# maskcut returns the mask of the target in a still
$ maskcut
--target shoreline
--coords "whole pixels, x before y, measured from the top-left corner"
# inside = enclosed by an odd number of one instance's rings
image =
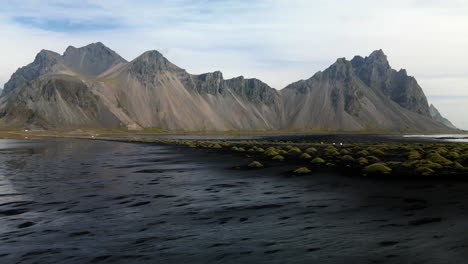
[[[468,174],[468,144],[434,141],[427,138],[408,138],[398,137],[399,141],[392,135],[361,135],[351,134],[341,135],[301,135],[293,137],[289,135],[278,135],[254,139],[203,139],[168,139],[160,138],[101,136],[45,135],[40,137],[59,138],[66,138],[152,144],[176,146],[193,149],[208,149],[221,153],[231,153],[250,161],[246,164],[240,164],[237,168],[238,170],[261,169],[265,167],[271,167],[288,165],[296,168],[289,172],[289,175],[310,175],[321,169],[334,170],[354,176],[359,176],[381,178],[407,178],[418,179],[441,178],[465,178]],[[337,143],[337,139],[344,140],[343,143]]]

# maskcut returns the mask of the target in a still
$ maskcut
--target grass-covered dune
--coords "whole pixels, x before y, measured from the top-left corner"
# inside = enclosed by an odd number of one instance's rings
[[[175,140],[116,138],[109,137],[95,137],[94,139],[174,145],[190,148],[209,149],[216,152],[236,154],[250,160],[245,164],[239,164],[238,169],[261,169],[267,167],[282,165],[288,165],[298,167],[289,173],[300,175],[309,174],[313,175],[315,171],[326,169],[340,170],[353,175],[381,177],[441,177],[468,176],[468,144],[454,143],[420,143],[416,144],[388,143],[383,144],[375,143],[371,144],[357,143],[352,144],[302,143],[296,143],[289,141],[218,141],[196,140]]]
[[[245,164],[239,164],[238,169],[260,169],[275,166],[281,166],[296,167],[287,173],[300,175],[311,174],[319,170],[327,169],[339,170],[351,175],[382,177],[436,177],[440,178],[462,176],[468,176],[468,144],[458,143],[428,143],[392,142],[387,138],[383,141],[378,143],[366,142],[335,144],[299,139],[292,142],[286,135],[283,141],[277,138],[270,140],[172,140],[145,138],[117,137],[113,135],[109,136],[96,136],[54,133],[35,133],[20,131],[22,132],[3,132],[1,136],[5,138],[52,137],[64,137],[101,140],[162,144],[172,145],[190,148],[209,149],[216,152],[233,154],[241,156],[250,161]],[[365,138],[378,139],[366,136]],[[327,135],[323,135],[320,139]]]

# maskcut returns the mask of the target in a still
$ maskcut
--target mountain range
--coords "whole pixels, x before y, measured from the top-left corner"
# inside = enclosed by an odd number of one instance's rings
[[[195,75],[173,64],[157,51],[148,51],[131,61],[127,61],[111,49],[99,42],[79,48],[69,46],[62,55],[52,51],[42,50],[36,56],[33,62],[17,70],[5,85],[0,98],[0,126],[16,128],[57,129],[69,128],[126,127],[132,130],[147,128],[159,128],[175,130],[302,130],[329,131],[391,131],[408,132],[413,131],[446,132],[455,131],[455,127],[432,106],[430,107],[423,91],[415,79],[404,70],[397,71],[391,68],[386,56],[382,50],[375,51],[367,57],[356,56],[351,60],[340,58],[328,68],[315,74],[309,79],[295,82],[280,90],[272,88],[260,80],[241,77],[225,79],[220,71]]]

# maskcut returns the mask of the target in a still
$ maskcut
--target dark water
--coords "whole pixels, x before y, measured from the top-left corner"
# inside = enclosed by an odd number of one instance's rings
[[[451,263],[465,263],[468,256],[468,183],[461,181],[420,182],[402,181],[389,182],[320,173],[305,177],[286,177],[282,172],[291,169],[286,167],[267,168],[254,171],[240,171],[229,168],[249,161],[225,154],[163,146],[112,142],[56,139],[58,140],[26,141],[0,140],[0,263]]]

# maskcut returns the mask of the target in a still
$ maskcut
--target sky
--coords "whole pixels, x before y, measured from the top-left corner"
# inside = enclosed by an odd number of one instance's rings
[[[0,88],[16,69],[33,61],[36,54],[43,48],[61,53],[70,45],[77,47],[100,41],[128,60],[133,59],[145,51],[155,49],[164,54],[170,61],[194,74],[221,70],[225,78],[240,76],[258,78],[278,90],[292,82],[310,77],[316,72],[324,69],[343,56],[349,59],[356,55],[367,56],[374,50],[383,49],[392,67],[398,70],[403,68],[419,82],[429,99],[440,111],[458,127],[468,130],[468,1],[462,0],[284,0],[150,0],[131,1],[121,0],[85,0],[75,1],[53,0],[4,0],[0,12]]]

